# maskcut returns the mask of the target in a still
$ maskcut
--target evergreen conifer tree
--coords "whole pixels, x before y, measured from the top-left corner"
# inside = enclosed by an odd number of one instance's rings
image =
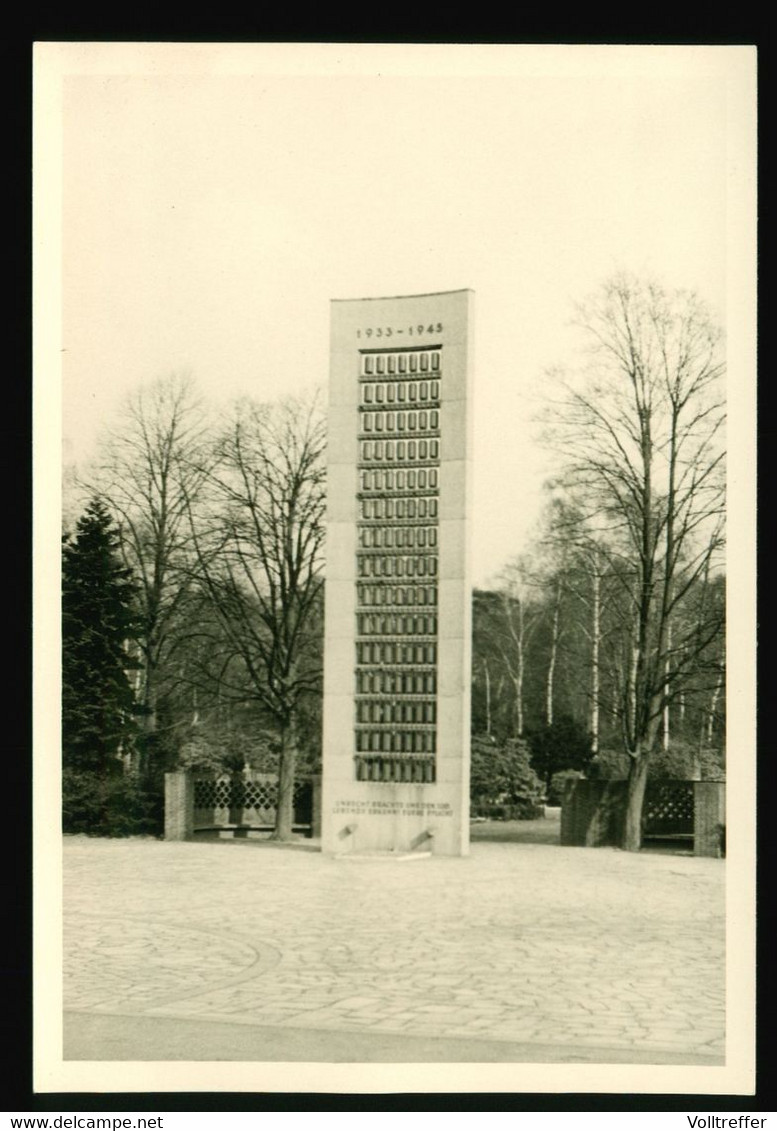
[[[134,665],[126,649],[135,627],[134,601],[136,589],[130,570],[123,566],[119,552],[119,533],[105,505],[95,497],[77,523],[75,535],[63,537],[62,648],[62,711],[63,763],[64,769],[92,773],[104,778],[120,771],[119,753],[133,737],[135,698],[128,672]]]

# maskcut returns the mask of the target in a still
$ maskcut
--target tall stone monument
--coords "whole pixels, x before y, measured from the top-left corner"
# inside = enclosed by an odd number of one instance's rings
[[[469,790],[471,615],[467,522],[471,499],[471,290],[422,295],[332,302],[328,467],[328,504],[324,686],[322,848],[329,853],[421,852],[463,856],[469,851]]]

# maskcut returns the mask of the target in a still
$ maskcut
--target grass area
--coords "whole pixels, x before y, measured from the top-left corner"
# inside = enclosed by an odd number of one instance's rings
[[[470,827],[470,836],[472,841],[504,841],[513,843],[560,844],[560,809],[546,806],[545,817],[531,820],[494,821],[495,820],[473,821]]]

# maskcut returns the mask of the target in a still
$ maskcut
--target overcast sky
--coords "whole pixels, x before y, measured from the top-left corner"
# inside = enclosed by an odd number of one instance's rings
[[[573,358],[572,306],[619,266],[698,290],[725,324],[727,289],[727,207],[731,202],[731,107],[726,98],[726,48],[347,48],[70,45],[61,91],[62,285],[62,424],[66,458],[84,463],[123,398],[142,381],[185,370],[214,401],[247,394],[263,400],[327,381],[330,299],[474,289],[476,318],[474,581],[482,585],[525,545],[540,508],[547,458],[536,444],[533,417],[542,399],[545,367]]]

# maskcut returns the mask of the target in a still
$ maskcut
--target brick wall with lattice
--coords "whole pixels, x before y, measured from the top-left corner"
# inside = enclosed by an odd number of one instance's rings
[[[694,829],[694,783],[690,781],[648,782],[643,809],[643,835],[657,837],[692,836]]]
[[[271,774],[199,776],[194,778],[193,793],[194,829],[243,825],[258,828],[273,828],[276,813],[277,777]],[[295,823],[309,823],[311,817],[306,813],[310,806],[310,782],[303,781],[296,783],[294,796]]]
[[[676,840],[681,843],[692,842],[695,855],[720,856],[725,853],[725,782],[709,781],[654,781],[647,784],[642,817],[642,835],[644,840]],[[569,783],[562,802],[560,841],[562,845],[600,846],[620,844],[627,786],[626,781],[580,780]]]

